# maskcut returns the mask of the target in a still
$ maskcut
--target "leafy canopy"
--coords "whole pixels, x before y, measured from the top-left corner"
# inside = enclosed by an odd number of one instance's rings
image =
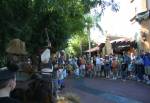
[[[111,2],[106,2],[102,0],[0,0],[0,15],[1,13],[0,20],[0,48],[1,46],[0,53],[4,54],[9,41],[12,39],[16,38],[20,38],[22,40],[26,42],[27,51],[30,53],[33,53],[37,51],[37,49],[47,45],[47,37],[45,33],[45,28],[47,28],[48,33],[52,46],[52,51],[56,51],[57,50],[62,49],[67,46],[67,42],[70,38],[75,36],[76,34],[83,35],[85,24],[84,14],[89,12],[91,7],[96,7],[97,5],[101,5],[102,9],[103,10],[106,6],[111,5],[113,9],[117,11],[118,9],[116,5],[113,0],[109,1]]]

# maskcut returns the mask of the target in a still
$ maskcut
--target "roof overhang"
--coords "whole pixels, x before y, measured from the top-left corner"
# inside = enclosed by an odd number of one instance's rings
[[[86,52],[92,52],[99,51],[100,47],[98,46],[95,47],[85,51]]]

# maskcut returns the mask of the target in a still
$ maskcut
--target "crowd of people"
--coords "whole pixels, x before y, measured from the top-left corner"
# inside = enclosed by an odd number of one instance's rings
[[[43,77],[48,77],[52,78],[47,80],[52,83],[51,87],[51,92],[55,95],[57,96],[65,86],[65,78],[69,77],[77,79],[83,78],[81,79],[88,78],[92,79],[97,78],[102,78],[114,80],[120,79],[123,81],[130,80],[134,80],[138,82],[142,82],[147,84],[150,85],[150,53],[146,52],[143,52],[137,55],[131,54],[123,52],[122,54],[112,54],[103,56],[99,55],[100,54],[90,56],[88,55],[84,55],[77,57],[73,56],[67,57],[62,52],[60,56],[51,57],[46,65],[40,65],[40,70],[42,73]],[[10,88],[8,92],[15,88],[14,87],[13,83],[10,81],[10,83],[4,81],[5,87],[3,87],[3,83],[0,84],[0,91],[6,88]],[[6,79],[8,77],[7,72],[4,76],[0,74],[2,82],[5,78],[7,74]],[[32,60],[28,59],[28,63],[32,65]],[[13,77],[14,79],[14,73],[13,76],[7,79],[9,80],[8,81]],[[59,98],[59,103],[62,101],[62,98]],[[4,74],[5,71],[2,71],[1,74]],[[46,76],[49,75],[49,72],[51,76]],[[67,97],[62,97],[65,98],[69,98]]]
[[[53,62],[54,68],[55,71],[56,69],[56,77],[58,80],[58,88],[64,87],[64,79],[68,76],[70,76],[76,78],[85,78],[85,77],[93,79],[96,78],[103,78],[115,80],[120,79],[123,81],[130,80],[134,80],[140,82],[146,83],[146,84],[150,85],[150,53],[145,53],[143,52],[138,55],[127,55],[129,54],[124,52],[123,54],[112,54],[103,56],[103,57],[99,55],[100,54],[91,57],[85,56],[75,57],[69,57],[68,59],[64,60],[60,57],[61,58],[57,58],[55,62]]]

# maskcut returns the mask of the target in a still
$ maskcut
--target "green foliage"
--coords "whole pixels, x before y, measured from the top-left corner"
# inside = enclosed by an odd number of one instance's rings
[[[52,51],[55,51],[59,49],[62,49],[67,46],[67,43],[68,39],[75,35],[79,33],[81,37],[83,35],[83,31],[85,26],[84,13],[87,13],[90,9],[92,7],[96,6],[97,4],[101,5],[102,4],[101,0],[0,0],[0,15],[1,13],[0,20],[0,54],[5,54],[5,50],[10,40],[15,38],[19,38],[24,41],[26,42],[27,51],[30,53],[37,51],[37,49],[47,45],[46,41],[47,37],[45,33],[45,28],[47,28],[49,36],[49,38],[52,44]],[[74,50],[79,47],[73,45]]]
[[[52,48],[55,50],[63,48],[66,44],[68,38],[70,38],[72,33],[83,30],[84,25],[83,8],[82,4],[78,1],[74,0],[1,0],[0,3],[0,14],[3,16],[0,16],[0,29],[1,27],[0,34],[0,45],[2,49],[0,51],[2,53],[4,53],[6,48],[9,41],[10,40],[14,38],[19,38],[24,41],[25,41],[29,52],[33,52],[39,48],[40,48],[47,45],[46,41],[47,39],[46,35],[45,34],[45,28],[48,28],[48,32],[50,40],[52,44]]]
[[[84,12],[87,13],[91,10],[90,9],[95,7],[99,5],[100,6],[102,11],[101,10],[100,16],[108,6],[111,6],[112,11],[116,11],[115,12],[119,11],[119,7],[120,8],[118,4],[118,3],[115,2],[115,0],[108,1],[106,0],[81,0],[85,9]]]
[[[88,39],[87,34],[84,34],[83,32],[79,32],[77,33],[68,40],[68,48],[67,46],[66,50],[69,55],[80,55],[85,51],[83,50],[87,50],[88,46]]]

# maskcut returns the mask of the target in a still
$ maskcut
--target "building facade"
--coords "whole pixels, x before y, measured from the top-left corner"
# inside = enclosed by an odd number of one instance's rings
[[[132,24],[133,28],[134,30],[135,28],[135,39],[138,43],[138,50],[144,50],[146,52],[150,52],[150,0],[130,0],[130,20]]]

